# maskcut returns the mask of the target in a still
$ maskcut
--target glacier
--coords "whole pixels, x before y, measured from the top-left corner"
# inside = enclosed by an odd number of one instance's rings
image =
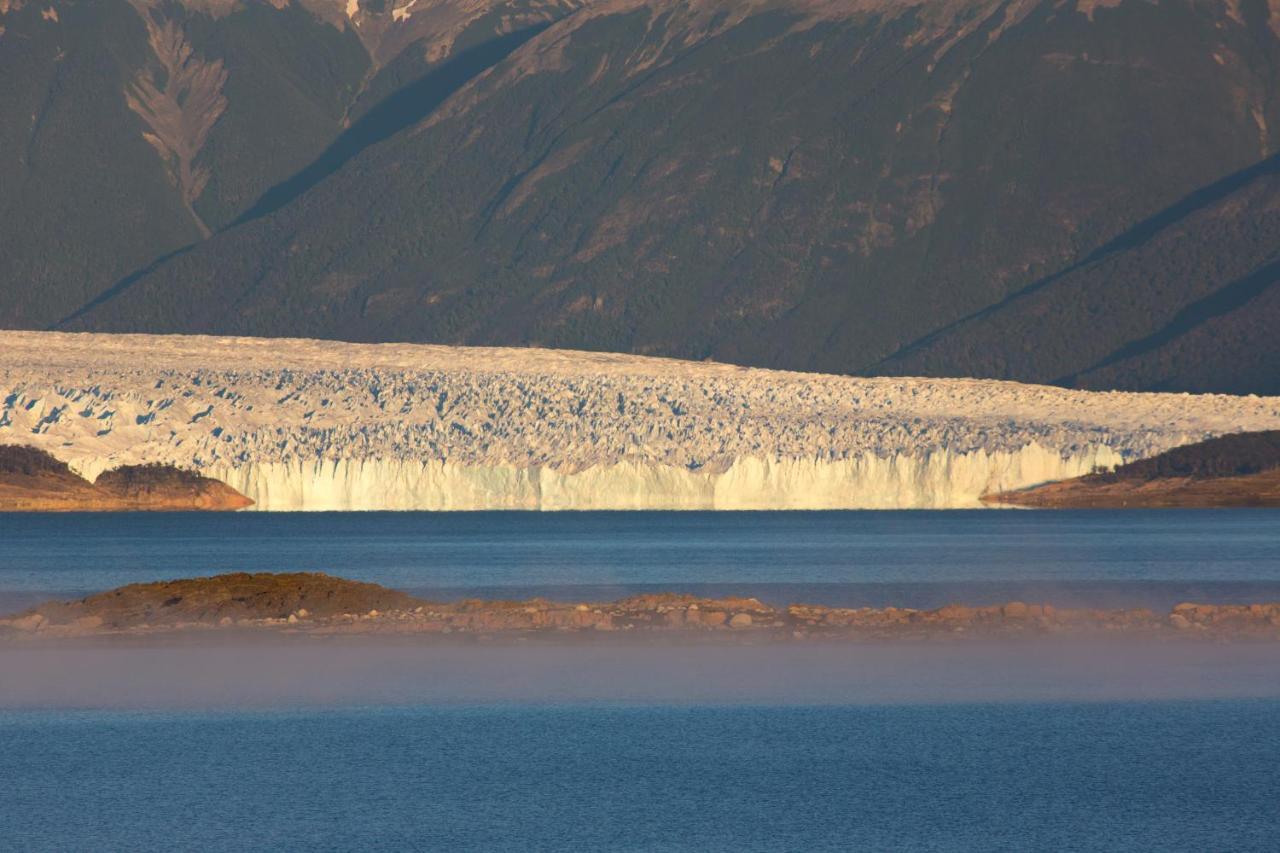
[[[412,460],[314,460],[211,466],[203,471],[252,498],[261,510],[608,510],[795,510],[978,507],[981,494],[1080,475],[1122,461],[1121,455],[1103,444],[1080,449],[1067,456],[1034,443],[1014,451],[976,451],[952,456],[944,449],[882,457],[872,454],[836,461],[742,458],[720,473],[625,461],[597,466],[578,472],[563,472],[550,467],[470,466]]]
[[[90,479],[119,464],[163,463],[183,466],[225,482],[254,500],[256,510],[732,510],[979,507],[982,495],[1087,473],[1225,432],[1280,428],[1280,398],[1080,391],[991,380],[843,377],[593,352],[214,337],[0,332],[0,443],[32,444],[50,452]]]

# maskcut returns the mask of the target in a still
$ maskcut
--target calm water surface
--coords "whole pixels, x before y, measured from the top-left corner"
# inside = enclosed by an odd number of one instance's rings
[[[1064,599],[1102,594],[1148,604],[1189,597],[1250,600],[1280,594],[1280,511],[1212,511],[1042,512],[502,513],[153,514],[0,515],[0,598],[95,591],[131,582],[231,571],[321,570],[404,589],[447,595],[468,593],[610,595],[652,588],[747,592],[769,599],[927,606],[964,594],[970,600],[1036,596]]]
[[[1280,703],[1245,701],[1138,704],[965,705],[822,708],[521,707],[362,709],[291,713],[0,713],[0,839],[13,850],[760,850],[1050,850],[1275,851],[1280,844]]]
[[[410,645],[211,645],[0,648],[0,849],[45,850],[1156,850],[1273,851],[1280,847],[1280,653],[1272,646],[1162,646],[1125,655],[1108,648],[1009,647],[977,654],[963,646],[881,649],[782,647],[685,650],[440,648]],[[1265,511],[999,512],[0,515],[0,611],[55,594],[85,593],[129,582],[237,570],[320,570],[442,596],[472,593],[610,596],[646,589],[741,592],[775,600],[931,605],[954,599],[1170,603],[1176,599],[1280,600],[1280,513]]]

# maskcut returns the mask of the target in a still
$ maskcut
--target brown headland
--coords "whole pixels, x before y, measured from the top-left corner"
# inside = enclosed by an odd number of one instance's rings
[[[1098,472],[1071,479],[983,497],[986,503],[1045,508],[1153,508],[1280,507],[1280,430],[1231,434],[1179,447],[1149,458],[1122,465],[1111,471]]]
[[[157,464],[124,466],[106,471],[93,483],[76,474],[64,463],[41,449],[17,445],[0,445],[0,511],[48,511],[233,510],[251,506],[253,501],[219,481],[171,466]]]

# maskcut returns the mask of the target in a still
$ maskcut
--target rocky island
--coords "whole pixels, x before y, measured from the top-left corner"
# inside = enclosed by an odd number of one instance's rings
[[[1175,448],[1150,458],[1127,463],[1112,470],[1095,472],[1081,477],[988,496],[983,499],[993,503],[1042,508],[1142,508],[1280,507],[1280,431],[1274,430],[1227,435]]]
[[[128,465],[105,471],[92,483],[75,473],[65,464],[42,450],[18,445],[0,445],[0,511],[210,511],[242,509],[252,505],[252,501],[221,482],[169,465],[158,464]]]
[[[1184,603],[1163,614],[1144,608],[1113,609],[1065,608],[1017,601],[987,606],[950,605],[930,610],[907,608],[844,608],[799,604],[775,607],[750,597],[703,598],[679,594],[639,595],[611,602],[483,601],[431,602],[380,586],[313,573],[238,573],[211,577],[130,585],[74,601],[48,603],[0,621],[0,639],[151,636],[194,631],[253,631],[313,635],[397,635],[423,638],[488,639],[619,637],[782,641],[835,640],[853,641],[990,638],[1059,635],[1073,636],[1194,637],[1216,640],[1280,640],[1280,602],[1224,605]]]

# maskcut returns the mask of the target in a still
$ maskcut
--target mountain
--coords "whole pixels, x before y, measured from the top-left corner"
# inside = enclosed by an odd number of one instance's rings
[[[985,376],[1087,387],[1277,393],[1280,353],[1269,330],[1280,317],[1277,155],[1280,4],[1255,0],[758,0],[596,0],[499,5],[485,0],[105,2],[0,3],[2,84],[32,101],[84,103],[79,119],[41,120],[37,133],[6,119],[10,159],[23,200],[3,199],[5,244],[0,253],[0,325],[31,328],[301,336],[355,340],[552,346],[645,353],[828,372]],[[18,28],[48,42],[40,66]],[[192,113],[165,122],[169,101]],[[79,66],[115,69],[109,74],[72,73]]]
[[[918,341],[879,365],[878,372],[949,375],[958,368],[978,375],[1096,388],[1280,393],[1280,343],[1270,331],[1280,311],[1280,159],[1275,156],[1205,188],[1118,236],[1082,260]]]
[[[410,78],[415,80],[450,54],[544,21],[560,8],[554,0],[509,4],[484,0],[432,4],[428,14],[401,14],[379,1],[197,0],[0,0],[0,319],[0,325],[12,328],[48,327],[92,301],[124,277],[229,225],[258,203],[265,193],[324,156],[334,141]]]

